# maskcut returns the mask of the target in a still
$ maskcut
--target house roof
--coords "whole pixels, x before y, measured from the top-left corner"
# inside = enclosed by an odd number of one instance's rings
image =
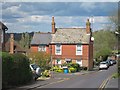
[[[71,44],[76,43],[89,43],[90,38],[89,40],[90,36],[90,35],[86,33],[86,29],[84,28],[57,28],[57,30],[55,34],[54,34],[52,39],[52,43],[70,43],[68,44],[73,43]]]
[[[33,38],[31,42],[31,45],[35,45],[34,44],[36,45],[41,44],[49,44],[51,42],[52,38],[52,37],[51,33],[34,33]]]
[[[1,21],[0,24],[0,30],[8,30],[8,29]]]
[[[16,47],[15,51],[20,52],[25,52],[27,51],[23,48],[14,40],[14,46],[16,46]],[[6,51],[10,51],[10,39],[6,42],[5,47]]]
[[[57,28],[55,34],[47,33],[34,33],[33,40],[32,38],[31,45],[47,44],[54,43],[52,44],[57,43],[70,44],[74,44],[78,43],[76,44],[80,43],[85,44],[89,44],[90,36],[91,35],[86,33],[86,29],[84,28]]]

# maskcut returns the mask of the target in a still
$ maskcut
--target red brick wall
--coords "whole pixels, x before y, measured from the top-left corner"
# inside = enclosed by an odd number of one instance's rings
[[[46,47],[46,52],[49,53],[51,52],[50,49],[51,48],[52,48],[52,53],[53,63],[55,59],[60,58],[62,60],[64,60],[66,58],[72,59],[73,60],[80,59],[81,57],[83,66],[87,66],[88,68],[88,65],[91,69],[93,66],[93,45],[92,44],[90,45],[85,44],[83,45],[82,46],[82,55],[76,55],[76,45],[62,45],[62,55],[55,55],[55,45],[51,45],[50,47],[50,45]],[[35,52],[38,52],[38,46],[31,46],[31,50]]]
[[[36,45],[34,46],[33,44],[31,47],[31,51],[34,52],[38,52],[38,46]],[[48,46],[46,46],[46,53],[50,53],[50,47]]]
[[[93,67],[93,44],[92,43],[94,42],[91,42],[89,50],[90,51],[89,54],[90,58],[89,56],[90,60],[89,58],[90,64],[89,66],[91,70]]]
[[[83,54],[82,59],[84,60],[88,60],[89,58],[89,45],[85,44],[87,45],[83,45]]]
[[[31,49],[29,49],[33,52],[38,52],[38,46],[31,46]]]
[[[65,59],[65,58],[78,59],[80,58],[80,55],[76,55],[76,45],[62,45],[62,55],[55,55],[55,45],[52,45],[52,56],[55,58],[61,58]]]

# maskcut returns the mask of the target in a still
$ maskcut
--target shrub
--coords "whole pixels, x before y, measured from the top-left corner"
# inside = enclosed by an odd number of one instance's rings
[[[63,69],[61,68],[59,68],[55,71],[61,73],[63,72]]]
[[[11,83],[12,79],[11,76],[12,78],[12,74],[14,77],[14,73],[12,73],[12,68],[14,65],[13,59],[12,56],[7,53],[2,53],[2,87],[5,88],[7,87],[5,86],[7,86]]]
[[[50,69],[53,71],[55,71],[60,68],[57,66],[55,66]]]
[[[29,60],[25,55],[21,54],[14,54],[12,55],[13,57],[14,63],[13,70],[14,76],[12,77],[13,79],[12,83],[17,84],[24,84],[31,80],[32,74],[32,73],[29,66],[30,62],[29,64]]]
[[[29,60],[25,55],[21,54],[15,54],[11,55],[7,53],[3,53],[2,56],[2,70],[3,68],[2,73],[3,71],[2,76],[3,80],[2,85],[3,83],[3,88],[6,88],[6,86],[13,85],[17,85],[24,84],[28,82],[32,79],[32,73],[29,67]]]
[[[76,63],[70,63],[69,65],[68,63],[68,68],[72,67],[75,68],[76,68],[76,72],[80,71],[80,65]]]
[[[48,77],[52,76],[51,75],[49,70],[45,70],[42,74],[42,76]]]
[[[69,70],[70,73],[72,73],[76,72],[77,69],[72,67],[70,67]]]

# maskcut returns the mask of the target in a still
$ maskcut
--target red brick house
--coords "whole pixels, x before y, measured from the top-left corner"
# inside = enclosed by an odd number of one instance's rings
[[[54,65],[60,65],[66,62],[71,62],[80,64],[80,66],[85,66],[89,68],[87,69],[92,69],[93,67],[93,41],[91,40],[92,36],[92,34],[89,19],[87,20],[86,24],[86,28],[55,28],[55,24],[54,17],[52,17],[52,33],[35,33],[31,42],[31,51],[37,52],[40,51],[44,51],[48,53],[52,53],[52,60]]]

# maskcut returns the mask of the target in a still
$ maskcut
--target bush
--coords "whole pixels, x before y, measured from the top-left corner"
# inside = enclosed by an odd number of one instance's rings
[[[51,71],[55,71],[60,68],[57,66],[55,66],[51,68]]]
[[[42,76],[48,77],[52,76],[51,75],[49,70],[45,70],[42,74]]]
[[[69,73],[73,73],[76,72],[77,69],[72,67],[69,68]]]
[[[75,68],[76,68],[76,72],[80,71],[80,65],[76,63],[70,63],[69,65],[68,63],[68,68],[72,67]]]
[[[63,73],[63,69],[62,68],[58,68],[56,71],[56,72]]]
[[[7,53],[2,53],[2,87],[4,88],[9,85],[11,84],[12,78],[11,78],[13,74],[14,77],[14,73],[12,73],[12,69],[13,71],[12,66],[13,68],[14,64],[12,56]]]
[[[30,62],[29,64],[29,60],[25,55],[21,54],[14,54],[12,55],[14,60],[13,72],[15,76],[13,77],[14,81],[13,79],[12,83],[17,84],[24,84],[31,80],[32,74],[32,73],[29,66]]]
[[[15,54],[11,55],[7,53],[3,53],[2,56],[2,67],[3,71],[2,75],[3,79],[3,83],[1,84],[3,84],[3,88],[7,88],[5,87],[11,85],[16,85],[25,84],[31,80],[32,78],[32,73],[29,67],[29,60],[25,55],[21,54]]]

